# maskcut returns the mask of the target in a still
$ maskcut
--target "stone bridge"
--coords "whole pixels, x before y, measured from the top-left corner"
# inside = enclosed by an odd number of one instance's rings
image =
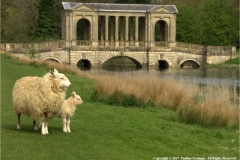
[[[108,47],[104,47],[96,49],[91,46],[80,45],[69,48],[66,47],[66,41],[54,41],[52,42],[36,43],[32,44],[28,43],[11,43],[1,44],[1,52],[6,53],[14,54],[15,56],[27,58],[32,56],[30,52],[33,48],[36,52],[36,59],[43,61],[48,60],[78,67],[79,62],[83,63],[85,68],[100,67],[106,62],[112,58],[117,57],[126,57],[132,60],[136,64],[136,68],[157,67],[164,69],[167,68],[196,68],[200,67],[206,63],[210,64],[214,64],[218,63],[223,62],[236,56],[236,47],[228,46],[204,46],[200,45],[177,42],[176,47],[172,48],[166,47],[152,47],[148,50],[145,48],[133,48],[129,47],[116,49]]]
[[[88,68],[101,66],[107,61],[115,57],[126,57],[130,59],[135,63],[137,68],[148,67],[171,68],[195,68],[200,67],[206,63],[212,64],[222,62],[236,56],[236,47],[230,46],[207,46],[176,42],[176,15],[178,12],[177,8],[173,5],[130,4],[93,3],[67,2],[62,2],[62,40],[37,43],[1,44],[1,51],[14,54],[20,56],[31,55],[36,54],[37,59],[42,60],[50,60],[65,64],[69,64],[73,66],[77,66],[81,63],[84,68]]]

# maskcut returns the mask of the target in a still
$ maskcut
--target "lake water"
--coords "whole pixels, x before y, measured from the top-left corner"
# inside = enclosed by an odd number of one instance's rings
[[[109,67],[105,68],[95,68],[90,70],[89,72],[92,73],[106,74],[110,74],[114,72],[122,72],[120,73],[126,72],[130,73],[133,72],[138,74],[144,74],[155,75],[159,77],[159,78],[164,77],[172,77],[185,79],[192,79],[196,82],[200,84],[228,84],[234,86],[240,86],[239,79],[239,70],[227,69],[172,69],[160,70],[156,68],[148,69],[142,69],[136,70],[133,68],[128,67],[118,68],[112,68]]]

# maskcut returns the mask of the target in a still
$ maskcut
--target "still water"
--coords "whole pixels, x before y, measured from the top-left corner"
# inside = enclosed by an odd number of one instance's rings
[[[133,72],[138,74],[144,74],[155,75],[161,78],[162,77],[171,77],[185,79],[193,79],[195,83],[196,82],[200,84],[226,84],[236,86],[240,86],[239,79],[239,70],[237,69],[233,70],[233,69],[186,69],[172,69],[160,70],[157,68],[145,69],[141,69],[137,70],[133,68],[129,67],[120,67],[122,68],[116,67],[105,67],[103,68],[95,68],[90,70],[89,72],[91,73],[106,74],[110,74],[114,72],[126,72],[130,73]]]

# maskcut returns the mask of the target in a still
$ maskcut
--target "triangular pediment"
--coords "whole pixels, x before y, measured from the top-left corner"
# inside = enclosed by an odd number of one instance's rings
[[[171,11],[161,6],[162,7],[158,7],[150,11],[152,12],[165,13],[173,13]]]
[[[89,6],[85,4],[80,4],[82,5],[79,5],[73,8],[74,11],[94,11],[95,9],[94,8]]]

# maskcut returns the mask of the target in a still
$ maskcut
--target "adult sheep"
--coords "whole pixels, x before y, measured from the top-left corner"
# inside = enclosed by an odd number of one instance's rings
[[[12,94],[13,100],[13,107],[17,115],[17,129],[21,129],[20,124],[20,117],[22,113],[32,118],[34,127],[34,130],[37,130],[36,120],[40,120],[41,126],[41,131],[42,135],[48,134],[48,120],[58,115],[66,96],[66,90],[72,85],[68,79],[64,74],[60,73],[55,69],[51,71],[42,77],[24,77],[18,80],[15,84],[13,88]]]
[[[77,96],[75,92],[72,92],[71,96],[66,100],[64,102],[62,108],[60,112],[60,115],[62,119],[63,125],[63,132],[69,132],[69,133],[71,132],[70,127],[70,119],[74,114],[75,111],[77,107],[77,105],[81,105],[83,102],[80,96],[78,94]]]

